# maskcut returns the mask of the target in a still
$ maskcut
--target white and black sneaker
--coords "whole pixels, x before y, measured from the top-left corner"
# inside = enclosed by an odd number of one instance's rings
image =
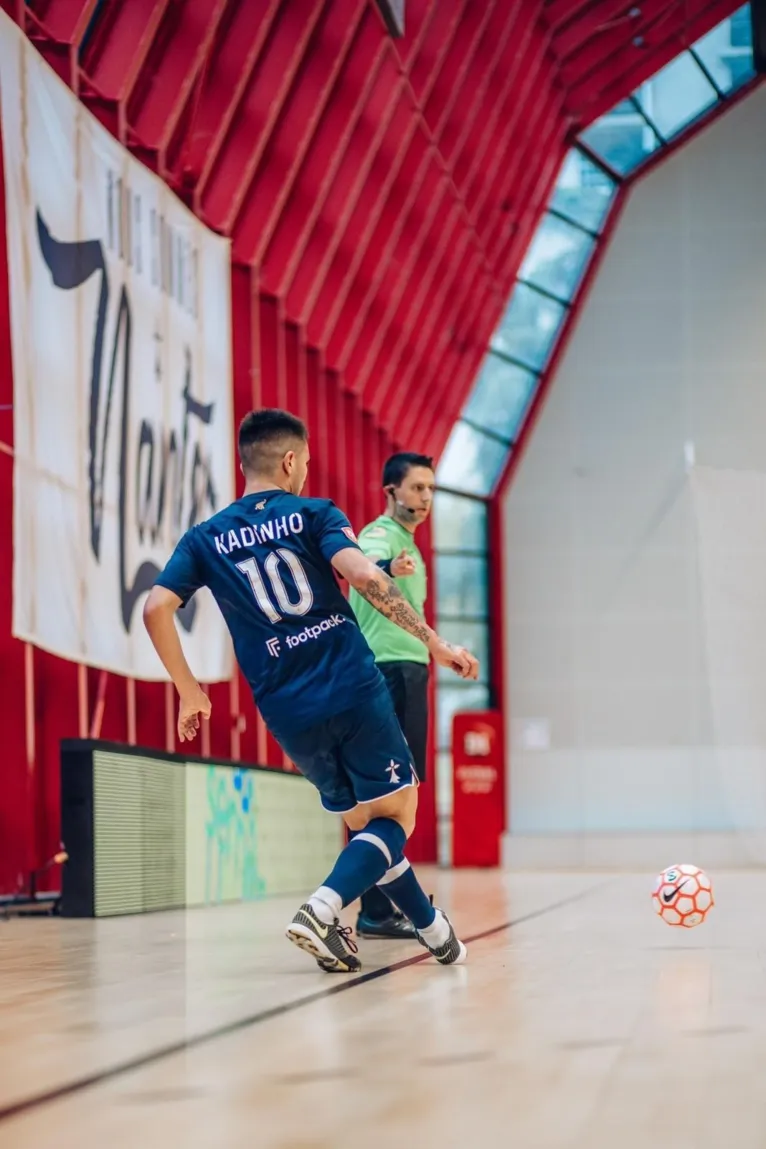
[[[449,934],[446,941],[438,946],[432,946],[418,932],[418,940],[436,959],[442,965],[462,964],[467,959],[467,950],[465,946],[457,937],[451,922],[443,911],[435,907],[437,914],[441,914],[449,927]]]
[[[303,904],[286,930],[286,936],[294,944],[314,958],[321,969],[327,972],[358,972],[361,968],[361,961],[355,956],[359,949],[352,939],[352,928],[340,926],[337,917],[332,925],[328,925],[319,919],[309,904]]]

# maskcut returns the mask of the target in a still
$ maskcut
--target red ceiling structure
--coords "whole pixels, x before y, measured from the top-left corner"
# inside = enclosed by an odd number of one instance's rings
[[[275,302],[276,320],[297,325],[302,344],[319,349],[325,366],[342,375],[343,385],[392,439],[422,438],[438,452],[467,393],[487,333],[493,329],[570,136],[619,100],[737,6],[729,0],[493,0],[407,0],[405,38],[390,40],[373,0],[7,0],[2,1],[52,64],[107,127],[172,186],[210,227],[232,237],[234,262],[253,269],[253,288]]]
[[[405,38],[391,40],[373,0],[0,0],[59,74],[115,136],[163,178],[209,226],[231,238],[235,416],[255,405],[284,404],[308,419],[315,443],[310,494],[333,496],[358,524],[379,510],[379,476],[383,457],[399,445],[439,454],[469,390],[569,142],[573,136],[738,6],[725,0],[407,0]],[[169,746],[173,699],[161,685],[113,683],[41,653],[27,651],[10,636],[9,621],[0,624],[0,664],[11,691],[5,762],[7,813],[0,815],[0,894],[57,848],[59,739],[95,730],[106,738]],[[281,761],[238,680],[213,690],[214,719],[203,751],[277,764]],[[10,620],[12,459],[0,454],[0,610]],[[0,404],[12,397],[5,275],[0,276]],[[35,712],[23,723],[25,685],[34,689]],[[434,829],[423,832],[422,857],[435,857]],[[0,232],[0,265],[5,262],[4,220]]]

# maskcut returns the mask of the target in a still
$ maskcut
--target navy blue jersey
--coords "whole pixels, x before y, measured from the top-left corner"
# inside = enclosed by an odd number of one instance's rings
[[[210,588],[231,633],[236,657],[265,721],[275,734],[292,729],[302,729],[355,705],[377,688],[381,680],[371,651],[358,626],[352,610],[336,581],[330,559],[340,550],[357,545],[347,518],[330,500],[303,498],[278,490],[247,495],[189,530],[181,539],[156,583],[176,593],[185,603],[202,586]]]

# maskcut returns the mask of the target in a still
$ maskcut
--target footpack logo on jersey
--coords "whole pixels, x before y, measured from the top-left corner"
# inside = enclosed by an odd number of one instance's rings
[[[336,614],[316,625],[307,628],[295,635],[288,635],[284,641],[288,648],[294,648],[320,637],[324,633],[348,621],[344,616]],[[273,657],[279,657],[281,650],[281,640],[276,637],[267,640],[265,644],[269,653]]]
[[[306,627],[303,631],[296,635],[291,635],[286,638],[287,647],[294,648],[308,641],[314,640],[320,637],[325,632],[345,623],[347,621],[344,616],[336,614],[316,625],[310,627]]]

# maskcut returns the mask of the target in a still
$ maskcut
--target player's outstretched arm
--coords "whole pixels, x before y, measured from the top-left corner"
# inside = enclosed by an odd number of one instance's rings
[[[180,741],[193,740],[199,727],[200,715],[207,720],[211,715],[211,702],[193,675],[185,657],[175,623],[174,615],[182,603],[182,599],[166,587],[154,586],[150,592],[144,607],[143,618],[146,629],[158,655],[171,678],[179,694],[178,736]]]
[[[462,677],[474,679],[478,677],[478,660],[465,649],[446,642],[437,635],[417,614],[394,581],[369,558],[356,548],[344,548],[333,556],[332,563],[344,579],[377,610],[397,625],[422,641],[438,664],[450,668]]]

